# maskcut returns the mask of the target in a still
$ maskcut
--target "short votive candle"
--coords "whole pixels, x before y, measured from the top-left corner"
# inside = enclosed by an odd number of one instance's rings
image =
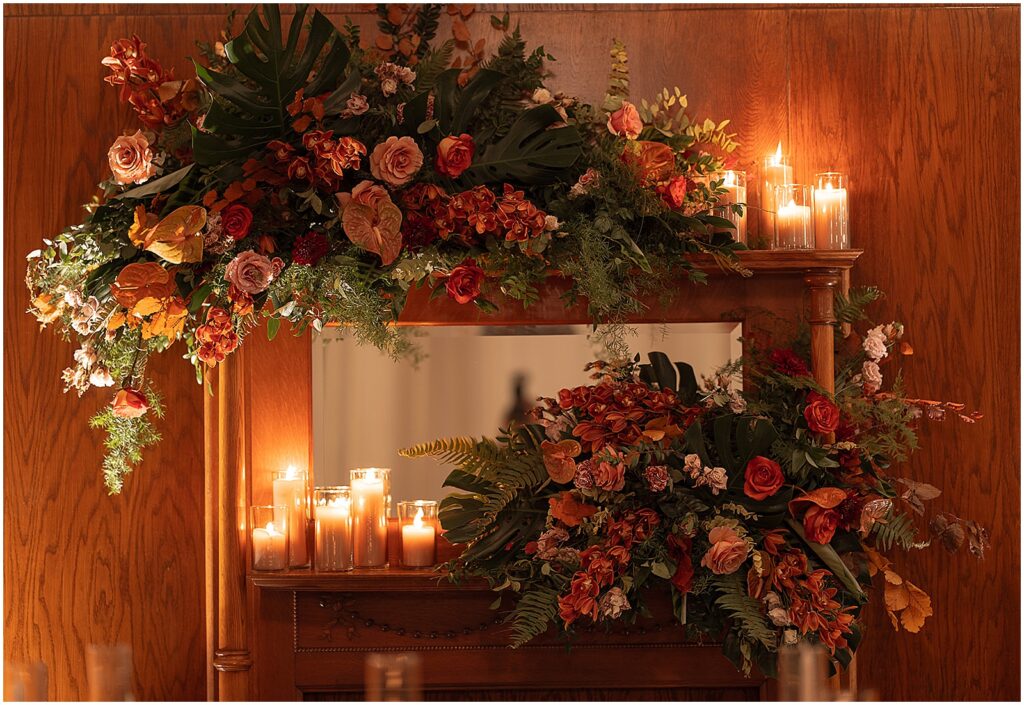
[[[347,486],[317,487],[314,492],[315,550],[315,565],[318,571],[329,572],[347,571],[353,569],[352,513],[350,488]]]
[[[767,156],[763,160],[761,180],[760,207],[760,234],[763,239],[770,243],[774,242],[776,231],[776,187],[793,183],[793,169],[788,160],[787,156],[782,153],[782,146],[780,142],[775,153]]]
[[[815,245],[817,249],[850,249],[849,235],[848,176],[839,172],[824,172],[816,175],[816,181],[813,195],[814,225]]]
[[[288,536],[288,526],[286,521],[282,521],[278,518],[287,516],[286,507],[274,505],[251,506],[252,569],[258,571],[277,571],[286,569],[289,565]]]
[[[810,188],[806,185],[798,184],[786,184],[775,188],[775,199],[778,204],[776,234],[773,249],[812,249],[814,245],[812,225]]]
[[[436,547],[438,502],[429,500],[399,501],[398,508],[400,530],[402,566],[407,567],[433,567],[436,563]]]
[[[350,485],[352,508],[354,565],[358,568],[380,568],[387,566],[387,509],[390,492],[390,468],[360,468],[350,470]]]
[[[273,473],[273,505],[285,507],[284,512],[276,521],[281,524],[287,523],[289,539],[289,566],[294,567],[309,566],[308,536],[307,532],[309,517],[307,495],[307,473],[290,465],[287,470]]]
[[[738,242],[747,244],[747,184],[745,171],[727,170],[726,171],[716,172],[712,175],[712,180],[719,184],[720,188],[725,190],[725,193],[719,195],[717,200],[718,206],[715,210],[715,214],[732,222],[734,229],[727,232]],[[732,207],[736,204],[743,204],[742,213],[738,215]]]

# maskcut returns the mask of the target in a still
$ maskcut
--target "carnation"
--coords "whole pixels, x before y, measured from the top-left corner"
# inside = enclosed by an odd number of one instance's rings
[[[631,606],[624,592],[618,587],[613,587],[604,594],[599,603],[600,613],[602,617],[613,619],[617,619],[625,611],[629,610]]]
[[[877,326],[869,331],[864,340],[862,346],[865,352],[871,360],[877,361],[883,358],[887,355],[886,340],[886,334],[882,326]]]
[[[876,391],[881,387],[882,381],[882,375],[879,367],[877,363],[872,361],[864,361],[862,368],[862,375],[864,384],[872,393]]]

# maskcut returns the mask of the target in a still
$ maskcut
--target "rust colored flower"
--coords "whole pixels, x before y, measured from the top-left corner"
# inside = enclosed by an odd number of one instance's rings
[[[382,202],[386,201],[390,202],[390,196],[385,188],[369,180],[363,180],[353,188],[350,193],[339,193],[335,195],[341,209],[344,210],[351,202],[375,208]]]
[[[827,434],[835,431],[839,423],[839,409],[830,399],[814,391],[807,394],[807,404],[803,413],[809,429],[813,432],[821,434]]]
[[[682,176],[675,176],[667,183],[657,188],[656,191],[661,197],[663,201],[669,208],[678,209],[682,207],[685,201],[687,190],[687,179]]]
[[[353,198],[344,209],[342,215],[342,223],[344,231],[351,241],[369,251],[380,256],[383,265],[389,265],[398,257],[402,246],[401,226],[402,222],[402,213],[389,198],[380,200],[374,206],[361,204]]]
[[[310,165],[309,160],[305,157],[295,157],[290,163],[287,168],[287,174],[288,178],[294,181],[311,181],[313,177],[313,171]]]
[[[366,146],[354,138],[345,136],[341,138],[328,156],[333,170],[339,176],[343,175],[344,170],[358,170],[361,166],[361,160],[367,153]]]
[[[623,161],[636,169],[641,182],[647,185],[659,183],[669,178],[675,164],[675,154],[669,146],[663,143],[648,141],[638,141],[628,145],[622,156]]]
[[[558,603],[559,615],[567,627],[581,616],[588,616],[593,620],[597,620],[598,610],[597,597],[600,591],[599,584],[588,574],[582,571],[575,574],[570,584],[570,593],[559,598]]]
[[[524,191],[516,191],[510,184],[504,184],[502,197],[497,204],[497,221],[505,230],[505,241],[516,241],[523,242],[539,236],[544,233],[546,213],[536,208],[535,204],[524,198]]]
[[[753,500],[762,501],[773,495],[783,486],[784,476],[778,463],[770,459],[760,456],[756,456],[748,462],[745,471],[744,493]]]
[[[253,215],[249,208],[241,204],[236,203],[226,207],[221,213],[221,228],[227,233],[236,241],[243,239],[249,234],[253,219]]]
[[[304,265],[316,265],[329,250],[329,244],[326,236],[318,232],[312,231],[295,239],[292,251],[292,259],[295,264]]]
[[[553,518],[562,521],[567,527],[574,527],[580,525],[583,519],[591,516],[597,512],[597,507],[578,501],[571,491],[564,491],[559,496],[549,498],[549,512]]]
[[[147,398],[141,391],[129,388],[118,390],[112,402],[113,411],[114,415],[123,418],[138,418],[145,414],[149,407]]]
[[[611,559],[597,546],[591,546],[580,553],[580,563],[582,570],[586,572],[602,587],[611,585],[616,576],[617,563]]]
[[[111,294],[118,304],[129,309],[133,308],[141,301],[148,298],[157,299],[163,299],[173,296],[177,293],[177,288],[169,272],[156,262],[127,264],[120,272],[111,286]]]
[[[370,156],[370,168],[374,178],[383,181],[393,187],[401,186],[410,181],[423,164],[423,154],[413,138],[406,136],[401,137],[391,136],[376,146]]]
[[[551,479],[556,483],[564,484],[572,481],[576,473],[576,463],[574,459],[581,453],[581,445],[574,440],[568,439],[555,443],[546,440],[541,443],[541,450],[545,466]]]
[[[475,151],[475,145],[471,136],[467,134],[462,134],[458,136],[449,136],[442,139],[438,146],[435,167],[438,173],[453,178],[459,177],[471,164]]]
[[[841,519],[840,513],[833,509],[829,509],[815,505],[809,508],[804,516],[803,522],[804,530],[808,540],[825,545],[831,541]]]
[[[226,356],[237,348],[239,340],[232,323],[230,314],[225,309],[214,306],[209,309],[205,323],[197,328],[195,333],[196,339],[200,346],[197,352],[198,358],[211,367],[224,360]]]
[[[647,467],[644,471],[644,476],[648,489],[653,492],[661,492],[667,488],[669,480],[669,471],[667,466],[660,465],[652,466]]]
[[[454,268],[448,276],[445,285],[448,296],[459,304],[469,303],[477,299],[481,292],[481,286],[486,277],[483,269],[479,267],[474,259],[468,258]]]
[[[136,246],[157,255],[166,261],[175,264],[201,262],[204,243],[203,229],[206,223],[207,213],[205,209],[199,206],[181,206],[162,219],[155,215],[147,213],[144,206],[140,205],[135,208],[135,220],[128,233],[130,241]]]
[[[138,130],[132,135],[125,135],[118,137],[108,151],[108,162],[115,181],[120,184],[141,183],[155,175],[156,169],[152,161],[152,153],[148,139]]]
[[[600,458],[592,470],[595,485],[599,488],[608,491],[620,491],[624,488],[625,480],[625,464],[621,462],[614,462]]]

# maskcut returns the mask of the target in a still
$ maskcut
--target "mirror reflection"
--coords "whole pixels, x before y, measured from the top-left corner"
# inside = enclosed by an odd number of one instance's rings
[[[450,469],[431,459],[400,459],[397,450],[422,442],[449,436],[494,436],[500,428],[529,411],[539,396],[555,396],[560,388],[590,383],[584,365],[601,357],[599,347],[588,336],[588,326],[503,326],[433,327],[418,330],[417,342],[425,356],[416,368],[408,361],[395,362],[372,347],[360,345],[341,328],[327,329],[313,341],[314,468],[317,485],[347,485],[351,467],[390,467],[393,502],[409,499],[440,499],[448,493],[442,484]],[[741,353],[739,323],[720,323],[637,325],[630,329],[629,348],[645,357],[647,352],[656,349],[693,366],[699,380]]]

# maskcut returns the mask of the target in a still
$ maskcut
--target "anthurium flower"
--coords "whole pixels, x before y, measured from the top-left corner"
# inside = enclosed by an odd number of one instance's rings
[[[354,199],[345,207],[342,217],[343,230],[352,242],[381,257],[382,265],[389,265],[397,258],[401,250],[402,242],[401,232],[402,214],[397,206],[388,198],[379,200],[374,206],[359,203]]]
[[[131,242],[142,249],[154,253],[166,261],[174,264],[198,262],[202,260],[204,239],[201,232],[206,222],[207,211],[200,206],[185,206],[178,208],[161,220],[155,215],[147,213],[144,206],[137,206],[135,213],[135,220],[128,233]]]
[[[578,456],[582,450],[580,444],[571,438],[555,443],[546,440],[542,442],[541,447],[544,463],[549,475],[553,481],[562,484],[572,481],[576,473],[576,464],[574,458]]]

